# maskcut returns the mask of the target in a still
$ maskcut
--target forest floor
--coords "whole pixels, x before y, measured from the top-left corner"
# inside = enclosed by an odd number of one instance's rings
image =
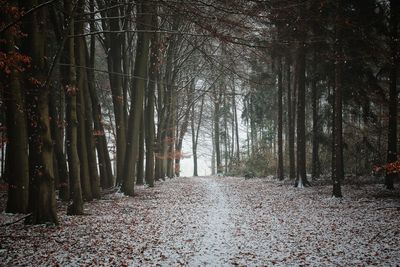
[[[65,216],[66,205],[59,202],[59,215],[61,224],[57,226],[27,226],[20,222],[6,226],[2,225],[16,220],[23,215],[0,214],[0,266],[83,266],[87,265],[102,266],[312,266],[400,266],[400,190],[390,192],[383,189],[382,185],[373,184],[363,185],[345,185],[343,189],[344,199],[331,199],[331,186],[319,185],[308,188],[296,189],[289,184],[267,179],[251,179],[224,177],[200,177],[195,178],[177,178],[156,184],[156,188],[137,187],[137,196],[133,198],[125,197],[118,193],[106,195],[103,199],[85,204],[86,216]],[[3,191],[0,201],[0,210],[4,209],[5,195]]]

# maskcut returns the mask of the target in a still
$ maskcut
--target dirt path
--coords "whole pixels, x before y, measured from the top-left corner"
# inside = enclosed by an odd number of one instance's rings
[[[204,186],[207,193],[206,197],[203,201],[206,210],[205,214],[207,219],[205,226],[202,230],[204,231],[204,235],[199,244],[200,248],[188,264],[190,265],[215,265],[220,266],[229,264],[230,260],[230,256],[238,253],[238,248],[234,241],[234,225],[232,221],[232,203],[228,202],[227,194],[223,183],[214,179],[204,178],[200,178],[199,182]]]
[[[59,202],[60,227],[26,226],[20,223],[0,228],[0,266],[145,266],[356,266],[396,266],[400,260],[399,208],[399,191],[387,192],[377,185],[357,186],[344,186],[344,199],[340,200],[330,198],[331,186],[317,186],[310,188],[296,189],[289,185],[271,180],[218,177],[202,177],[198,178],[178,178],[159,183],[153,188],[138,187],[136,198],[125,197],[120,194],[107,195],[104,199],[85,204],[88,216],[65,216],[66,205]],[[18,215],[0,214],[0,224],[18,219]],[[0,207],[4,207],[4,196],[0,200]]]

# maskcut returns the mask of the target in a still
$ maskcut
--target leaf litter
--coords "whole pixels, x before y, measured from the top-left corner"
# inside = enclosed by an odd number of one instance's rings
[[[330,198],[331,186],[319,185],[309,188],[297,189],[288,184],[268,179],[250,179],[227,177],[206,177],[188,178],[182,177],[158,183],[155,188],[137,187],[136,196],[132,198],[115,193],[85,204],[86,216],[66,216],[66,204],[58,202],[61,225],[57,226],[27,226],[22,222],[0,227],[0,266],[202,266],[400,266],[400,237],[399,233],[400,197],[399,190],[391,192],[385,190],[379,185],[370,184],[356,187],[349,185],[343,187],[344,199]],[[13,221],[23,216],[4,213],[0,213],[0,225]],[[0,196],[0,208],[4,209],[5,193]]]

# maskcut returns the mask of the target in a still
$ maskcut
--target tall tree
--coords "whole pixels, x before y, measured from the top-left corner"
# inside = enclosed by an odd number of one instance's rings
[[[278,123],[278,162],[277,177],[280,181],[284,179],[283,158],[283,95],[282,74],[282,57],[278,55],[277,62],[277,76],[278,80],[277,84],[278,90],[278,119],[277,117]]]
[[[6,125],[6,130],[8,142],[7,147],[5,172],[6,180],[9,185],[6,212],[13,213],[26,213],[28,208],[29,182],[28,142],[27,123],[23,87],[21,83],[21,72],[30,59],[25,56],[26,63],[22,62],[15,62],[11,55],[18,55],[16,49],[18,36],[12,33],[18,32],[17,26],[8,30],[0,36],[0,38],[5,40],[5,45],[0,47],[0,54],[5,55],[13,60],[14,64],[7,66],[8,69],[0,68],[1,86],[4,90],[2,95],[5,107]],[[8,23],[11,19],[9,14],[1,14]],[[2,11],[7,7],[1,7],[0,11]],[[10,6],[17,3],[9,3]]]
[[[188,129],[190,116],[193,103],[194,99],[195,81],[195,78],[193,78],[189,84],[188,86],[189,88],[187,93],[186,102],[186,103],[183,109],[184,114],[180,120],[181,121],[179,129],[177,135],[177,141],[175,145],[176,154],[175,163],[175,174],[178,178],[180,175],[180,162],[182,155],[183,140],[186,133]]]
[[[239,162],[240,160],[240,154],[239,135],[239,127],[238,120],[236,98],[235,84],[233,81],[232,90],[232,104],[234,120],[235,129],[236,147],[236,161]]]
[[[55,159],[54,161],[55,177],[59,176],[56,180],[56,187],[59,186],[59,197],[64,201],[69,201],[70,197],[69,186],[69,176],[66,155],[64,149],[65,105],[65,96],[63,86],[58,86],[58,82],[56,87],[50,90],[50,96],[49,107],[51,119],[50,118],[51,130],[51,134],[53,139],[54,155]],[[53,29],[55,37],[58,41],[57,44],[61,49],[64,45],[65,36],[63,36],[65,29],[63,31],[62,16],[58,14],[54,5],[50,5],[49,8],[49,12],[50,20],[53,25]],[[61,53],[61,57],[64,57],[63,52],[66,50],[62,49],[57,53]],[[65,71],[65,66],[60,67],[60,72]],[[60,73],[60,76],[65,76],[65,73]]]
[[[213,106],[214,104],[213,119],[214,146],[216,161],[216,170],[217,174],[221,174],[223,172],[221,156],[220,143],[220,105],[222,98],[222,92],[221,88],[218,88],[214,87],[213,92]]]
[[[140,0],[137,5],[137,27],[138,33],[134,71],[134,75],[132,83],[132,98],[128,122],[128,136],[124,166],[122,189],[125,195],[133,196],[134,192],[134,186],[136,170],[136,165],[138,157],[139,145],[140,127],[143,115],[143,108],[146,80],[147,80],[149,55],[149,47],[151,35],[143,31],[148,31],[151,24],[153,8],[151,3],[147,3],[143,0]]]
[[[398,124],[397,126],[398,116],[398,106],[399,100],[398,95],[397,84],[399,63],[400,61],[399,36],[398,32],[399,22],[400,5],[399,1],[391,0],[390,3],[390,43],[389,41],[391,58],[390,66],[390,70],[389,101],[389,109],[388,132],[387,159],[387,164],[392,164],[398,160],[397,145],[398,145],[397,132]],[[394,178],[398,176],[398,173],[391,171],[387,171],[385,178],[385,184],[387,189],[394,189]]]
[[[319,148],[319,134],[320,136],[319,129],[319,116],[318,112],[319,96],[317,88],[317,76],[316,69],[317,61],[316,54],[314,51],[312,66],[312,73],[311,88],[312,94],[311,98],[312,102],[312,155],[312,179],[318,178],[320,174],[320,169]]]
[[[334,161],[333,182],[333,197],[342,197],[341,186],[341,182],[344,178],[343,159],[343,141],[342,118],[343,114],[342,105],[342,87],[343,89],[342,80],[343,80],[342,75],[343,57],[344,59],[342,44],[342,25],[341,25],[343,17],[343,5],[342,0],[337,1],[337,14],[335,20],[335,89],[335,100],[334,123],[335,127],[334,134],[334,155],[335,163]]]
[[[75,61],[77,66],[81,66],[77,70],[76,74],[77,82],[77,106],[78,128],[78,152],[80,164],[81,182],[83,198],[87,201],[91,201],[93,199],[91,182],[90,182],[92,175],[96,175],[97,170],[92,174],[89,170],[89,163],[87,138],[86,137],[87,132],[92,135],[91,129],[91,124],[86,122],[91,113],[88,114],[85,112],[91,109],[85,105],[90,103],[86,103],[84,94],[87,94],[87,73],[85,69],[86,63],[85,47],[84,45],[85,39],[81,36],[84,32],[84,19],[83,15],[85,6],[85,0],[78,0],[77,7],[77,14],[75,22],[74,33],[79,36],[74,38],[75,42],[74,44],[75,52]],[[86,129],[88,125],[89,129]]]
[[[305,44],[302,42],[298,44],[297,51],[296,59],[297,91],[297,152],[297,172],[298,172],[295,184],[296,187],[308,186],[309,184],[306,173],[306,140],[305,117],[305,106],[306,102],[305,85],[305,67],[306,63],[305,48]]]
[[[159,65],[158,63],[160,54],[159,51],[159,38],[158,33],[154,32],[151,37],[150,57],[149,70],[149,80],[147,86],[147,90],[145,106],[145,133],[146,153],[145,176],[145,181],[150,187],[154,187],[155,173],[155,153],[154,149],[155,135],[155,121],[154,123],[155,115],[155,96],[156,86],[158,78],[158,73]],[[155,11],[152,17],[152,26],[153,30],[158,29],[158,19],[157,14]],[[156,12],[157,7],[153,8]]]
[[[31,205],[32,216],[30,217],[28,222],[33,224],[50,223],[58,224],[56,209],[53,161],[53,150],[50,126],[49,107],[49,96],[50,88],[48,84],[48,71],[46,59],[48,55],[46,49],[46,35],[47,31],[48,7],[45,6],[32,13],[25,19],[24,28],[27,35],[24,47],[26,53],[32,57],[31,68],[30,73],[31,77],[27,77],[29,86],[30,96],[33,97],[32,102],[32,117],[36,124],[31,125],[32,139],[32,145],[29,152],[35,151],[35,157],[34,171],[32,171],[30,195],[32,195],[31,199],[35,200]],[[21,1],[20,5],[29,10],[43,3],[45,1],[37,0],[28,0],[26,1]]]
[[[288,111],[287,113],[288,119],[287,117],[288,129],[288,140],[289,160],[289,178],[291,179],[295,179],[295,143],[295,130],[293,102],[295,102],[292,98],[293,93],[291,81],[291,64],[289,56],[286,56],[285,64],[286,66],[286,70],[287,92],[287,107]]]
[[[121,22],[121,0],[113,0],[106,2],[103,0],[96,0],[102,17],[102,27],[105,31],[109,30],[104,36],[105,38],[104,43],[107,56],[107,60],[112,98],[115,122],[116,140],[116,178],[117,184],[121,184],[123,172],[126,149],[127,148],[126,137],[127,130],[126,125],[126,117],[125,102],[128,100],[124,98],[123,87],[122,48],[123,38]]]
[[[143,185],[144,183],[144,166],[145,146],[145,131],[144,112],[143,113],[141,124],[139,138],[139,151],[137,163],[137,167],[136,184],[139,185]]]
[[[104,128],[102,111],[98,96],[96,91],[94,67],[95,67],[95,46],[96,44],[95,39],[93,34],[90,41],[90,53],[86,46],[86,60],[89,64],[88,65],[87,73],[88,81],[88,86],[90,98],[92,104],[93,128],[95,139],[98,158],[98,162],[100,174],[100,184],[103,189],[109,188],[114,185],[114,179],[112,171],[111,162]],[[94,19],[93,17],[90,26],[91,32],[95,32],[94,23]],[[94,12],[94,5],[92,2],[91,7],[92,12]]]
[[[200,109],[198,113],[198,116],[197,125],[195,128],[195,122],[196,118],[195,113],[195,102],[192,106],[191,127],[192,139],[192,143],[193,163],[193,176],[198,176],[198,155],[197,151],[199,135],[201,125],[203,117],[203,112],[205,97],[203,96],[202,95],[201,100]]]
[[[66,144],[67,150],[70,179],[72,199],[72,203],[68,208],[68,214],[73,215],[78,215],[83,214],[83,203],[80,173],[80,163],[78,153],[78,129],[77,106],[77,96],[78,90],[76,80],[75,58],[74,43],[74,37],[71,37],[66,40],[65,47],[65,57],[64,61],[66,66],[66,72],[65,70],[66,77],[64,77],[63,83],[66,92],[67,108],[66,112],[67,114]],[[69,36],[74,36],[75,31],[74,18],[75,9],[77,3],[68,0],[64,0],[64,12],[69,18],[66,22],[65,26],[68,30],[67,32]]]

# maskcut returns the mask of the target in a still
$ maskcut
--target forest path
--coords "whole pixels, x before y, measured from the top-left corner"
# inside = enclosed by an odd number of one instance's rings
[[[231,259],[229,257],[236,254],[239,250],[234,241],[234,224],[232,218],[233,204],[228,199],[228,194],[226,186],[220,179],[206,178],[199,178],[198,181],[205,189],[207,193],[202,201],[203,205],[200,211],[205,213],[207,220],[202,230],[204,234],[199,244],[199,250],[189,262],[189,265],[215,265],[220,266],[228,264]],[[196,216],[197,211],[193,211],[193,216]]]
[[[380,185],[343,186],[344,199],[331,199],[331,186],[316,186],[309,188],[298,189],[289,184],[270,179],[249,179],[229,177],[182,177],[160,182],[153,188],[137,185],[135,198],[127,197],[119,193],[106,195],[100,200],[85,203],[86,216],[66,216],[66,204],[58,201],[58,213],[61,225],[56,227],[40,226],[26,226],[21,222],[0,228],[0,266],[196,266],[374,266],[397,266],[400,261],[400,235],[398,229],[399,220],[400,190],[390,192],[382,190]],[[21,215],[0,214],[0,224],[17,220]],[[3,208],[6,200],[0,193],[0,203]]]

